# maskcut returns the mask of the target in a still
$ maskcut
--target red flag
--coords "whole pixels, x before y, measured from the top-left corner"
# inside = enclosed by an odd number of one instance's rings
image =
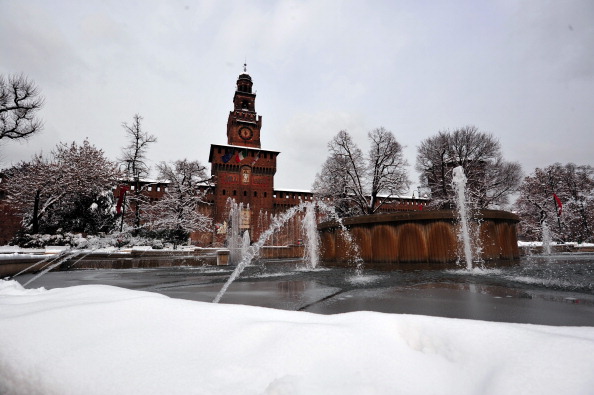
[[[241,151],[240,151],[236,154],[235,159],[236,162],[240,162],[244,160],[247,156],[247,150],[243,150]]]
[[[117,202],[116,209],[117,214],[120,214],[121,212],[121,208],[126,191],[130,189],[128,186],[121,186],[119,187],[120,191],[120,194]]]
[[[562,203],[558,196],[555,194],[553,194],[553,196],[557,206],[557,215],[558,217],[561,216],[562,212]]]

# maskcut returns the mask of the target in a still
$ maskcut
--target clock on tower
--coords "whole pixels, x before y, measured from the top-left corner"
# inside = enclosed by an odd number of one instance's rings
[[[251,140],[253,136],[253,132],[249,127],[245,126],[244,126],[239,129],[239,136],[244,140]]]

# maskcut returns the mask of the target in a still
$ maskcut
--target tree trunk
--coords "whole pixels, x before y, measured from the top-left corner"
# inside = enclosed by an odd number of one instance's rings
[[[39,213],[40,191],[41,190],[37,189],[35,195],[33,213],[31,221],[32,229],[32,234],[37,234],[39,231],[39,217],[38,219]]]

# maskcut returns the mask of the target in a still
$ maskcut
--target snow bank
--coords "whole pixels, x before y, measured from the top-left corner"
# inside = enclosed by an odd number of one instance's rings
[[[158,294],[127,290],[109,286],[91,285],[49,290],[26,290],[14,281],[0,281],[0,393],[5,394],[307,394],[520,394],[589,394],[594,386],[594,327],[554,327],[363,312],[334,315],[320,315],[237,305],[214,304],[172,299]]]

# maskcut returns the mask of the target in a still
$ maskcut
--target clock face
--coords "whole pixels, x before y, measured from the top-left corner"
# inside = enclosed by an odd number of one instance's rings
[[[250,140],[253,136],[253,134],[252,130],[246,127],[244,127],[239,130],[239,135],[242,139],[246,140]]]

